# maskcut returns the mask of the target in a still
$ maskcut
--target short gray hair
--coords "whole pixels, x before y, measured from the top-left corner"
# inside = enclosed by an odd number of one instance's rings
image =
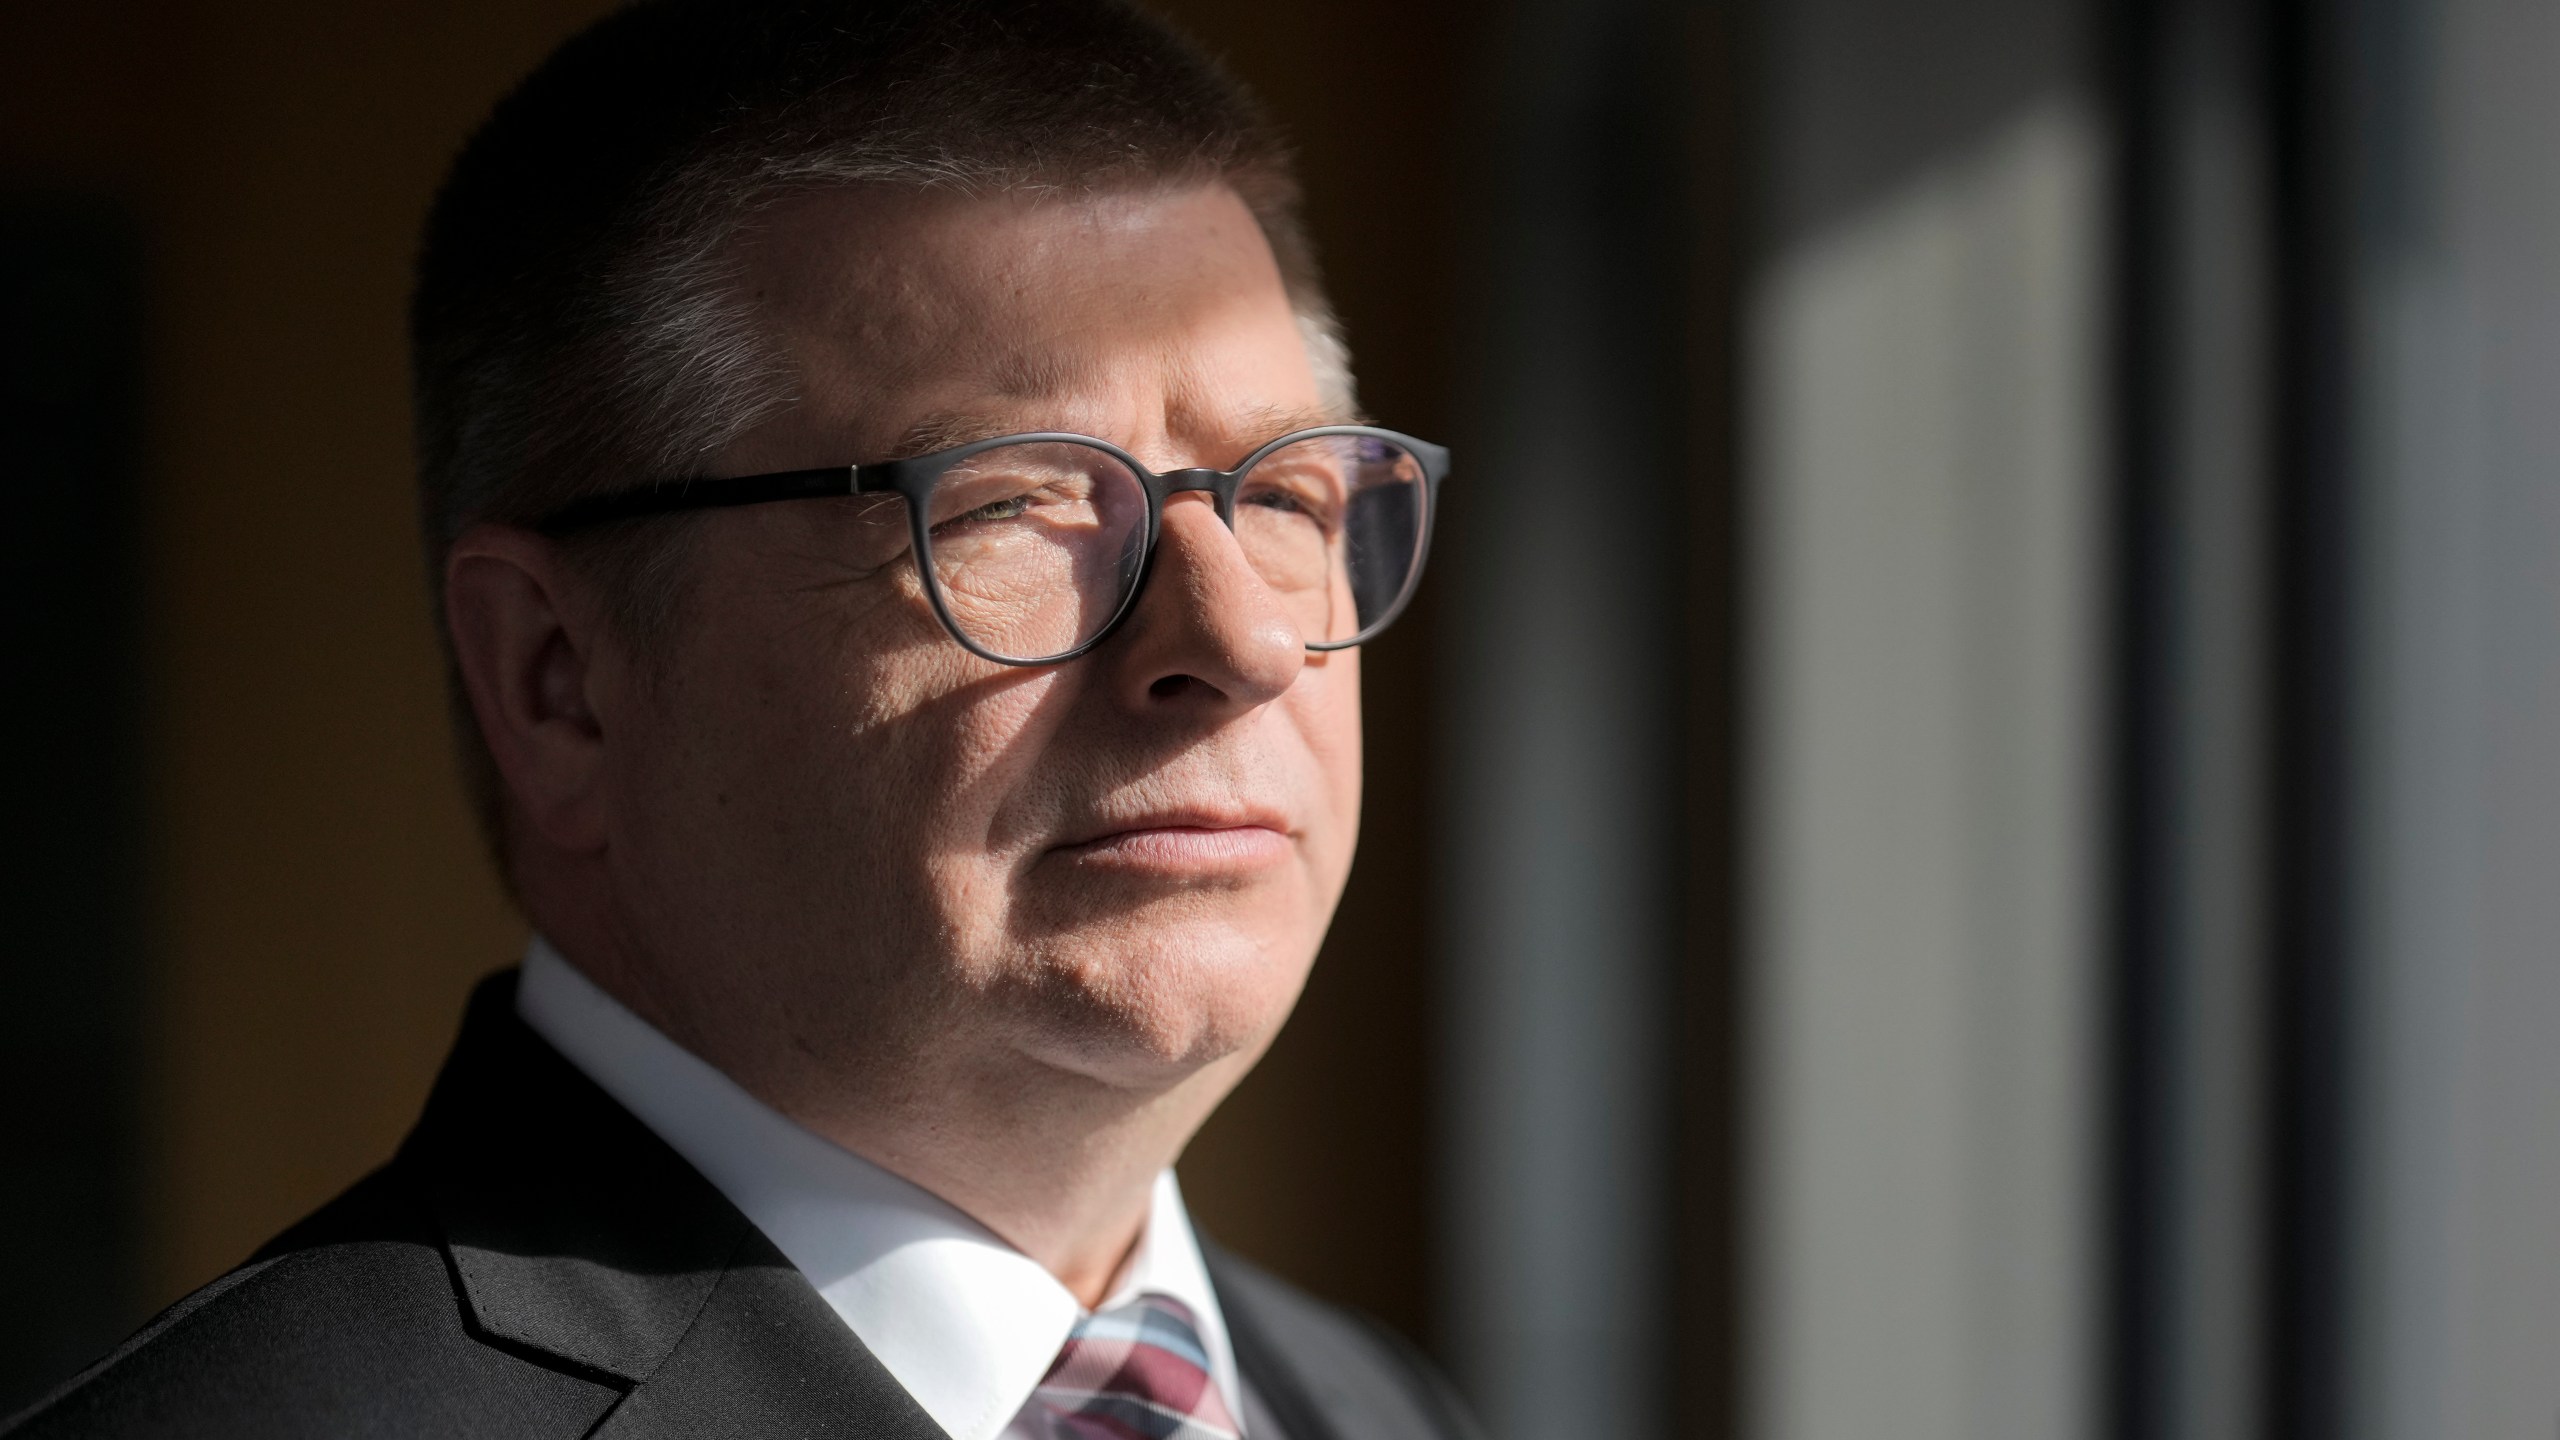
[[[1223,184],[1244,199],[1270,242],[1330,405],[1352,408],[1350,362],[1303,229],[1289,152],[1251,94],[1174,31],[1120,0],[643,0],[574,37],[502,102],[459,157],[427,221],[411,315],[421,532],[441,637],[443,567],[452,542],[477,522],[529,525],[583,495],[693,472],[710,456],[790,402],[793,379],[736,285],[737,235],[771,207],[812,191],[863,186],[973,194],[1091,195],[1131,189]],[[657,520],[579,542],[578,559],[600,578],[618,627],[643,645],[673,620],[681,592],[683,522]],[[455,674],[453,692],[466,780],[491,843],[502,848],[502,790]]]

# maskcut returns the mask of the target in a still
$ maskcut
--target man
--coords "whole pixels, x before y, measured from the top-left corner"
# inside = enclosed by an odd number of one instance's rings
[[[1357,645],[1393,619],[1417,582],[1442,452],[1356,420],[1277,142],[1235,86],[1159,26],[1107,0],[662,0],[623,11],[570,43],[504,103],[463,154],[429,221],[413,311],[424,520],[471,776],[503,870],[538,932],[523,966],[482,986],[418,1127],[391,1163],[159,1320],[25,1420],[17,1435],[936,1436],[1426,1437],[1461,1433],[1448,1397],[1400,1345],[1198,1241],[1168,1167],[1271,1040],[1297,995],[1351,863],[1360,787]]]

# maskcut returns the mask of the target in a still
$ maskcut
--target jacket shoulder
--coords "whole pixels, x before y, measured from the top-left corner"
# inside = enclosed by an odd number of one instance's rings
[[[1251,1263],[1203,1243],[1241,1368],[1290,1436],[1335,1434],[1398,1440],[1481,1440],[1481,1433],[1451,1387],[1414,1345],[1380,1323],[1318,1299]]]
[[[581,1434],[617,1399],[617,1389],[493,1346],[470,1332],[441,1245],[396,1170],[385,1167],[268,1245],[252,1260],[172,1306],[90,1369],[1,1429],[12,1440],[67,1440],[71,1437],[542,1436]]]

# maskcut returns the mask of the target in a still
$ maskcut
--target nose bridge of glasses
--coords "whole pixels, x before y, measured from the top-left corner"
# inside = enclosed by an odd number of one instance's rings
[[[1196,492],[1209,494],[1222,521],[1232,530],[1235,521],[1234,504],[1239,478],[1237,473],[1202,467],[1193,467],[1162,472],[1158,475],[1164,498],[1169,499],[1178,494]]]

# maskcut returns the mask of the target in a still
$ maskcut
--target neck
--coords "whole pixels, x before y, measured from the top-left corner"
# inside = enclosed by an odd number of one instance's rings
[[[1232,1082],[1227,1074],[1200,1073],[1155,1094],[1130,1094],[1016,1055],[1007,1063],[955,1064],[908,1077],[903,1104],[844,1104],[845,1096],[879,1093],[868,1086],[826,1086],[776,1105],[798,1123],[946,1199],[1041,1264],[1089,1309],[1106,1298],[1147,1226],[1156,1182]],[[1215,1067],[1240,1076],[1242,1065]]]
[[[944,1199],[1041,1264],[1089,1309],[1106,1298],[1148,1223],[1155,1181],[1256,1057],[1245,1053],[1142,1082],[1100,1077],[1035,1056],[978,1018],[941,1005],[909,1005],[886,996],[861,1008],[871,1026],[859,1037],[812,1033],[803,1015],[734,977],[714,987],[692,986],[645,963],[608,933],[561,931],[546,919],[543,930],[587,977],[647,1022],[800,1126]]]

